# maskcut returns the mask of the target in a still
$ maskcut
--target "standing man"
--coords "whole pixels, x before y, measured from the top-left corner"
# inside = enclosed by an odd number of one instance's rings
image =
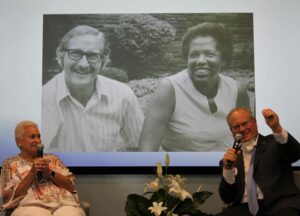
[[[300,159],[300,145],[280,124],[278,115],[270,109],[264,109],[262,113],[268,126],[270,127],[273,133],[272,135],[264,136],[258,133],[256,120],[250,111],[245,108],[235,108],[227,115],[227,122],[234,137],[240,133],[242,147],[241,151],[229,148],[221,161],[222,177],[219,188],[219,192],[222,200],[231,205],[220,214],[233,216],[238,215],[272,215],[277,216],[281,215],[300,216],[300,192],[297,188],[293,180],[293,170],[291,164]]]
[[[98,75],[105,66],[109,58],[109,48],[104,34],[96,29],[89,26],[77,26],[65,34],[56,50],[57,60],[63,71],[43,86],[42,99],[42,132],[44,139],[45,148],[50,151],[77,152],[94,152],[98,151],[102,152],[125,151],[137,147],[140,133],[143,121],[143,114],[138,101],[132,90],[127,85],[111,79]]]

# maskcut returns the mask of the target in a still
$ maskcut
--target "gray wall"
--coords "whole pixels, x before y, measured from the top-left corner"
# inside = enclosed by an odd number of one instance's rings
[[[142,194],[146,183],[148,183],[155,178],[155,175],[103,175],[99,176],[91,175],[86,176],[77,176],[77,188],[79,193],[80,199],[89,202],[91,205],[90,212],[90,216],[100,216],[104,215],[115,216],[125,216],[125,212],[124,210],[127,194],[133,193]],[[187,179],[186,183],[186,187],[189,192],[195,192],[198,188],[200,184],[203,184],[202,190],[210,191],[214,193],[203,205],[203,211],[210,213],[216,213],[220,211],[223,205],[218,195],[218,191],[219,175],[205,175],[201,176],[187,175],[182,176]]]
[[[90,212],[90,216],[125,216],[124,210],[127,194],[133,193],[142,194],[144,189],[144,185],[154,179],[156,175],[102,175],[94,176],[77,176],[77,187],[81,200],[88,201],[91,205]],[[209,213],[215,213],[220,212],[225,205],[223,203],[220,199],[218,193],[219,175],[183,175],[183,177],[187,179],[186,184],[189,192],[195,192],[200,184],[203,184],[202,190],[207,190],[215,193],[203,205],[203,211]],[[295,180],[300,189],[300,171],[296,171]]]
[[[91,206],[90,211],[90,216],[125,216],[124,209],[127,195],[131,193],[143,194],[144,185],[154,179],[156,175],[81,175],[83,176],[78,175],[76,181],[80,199],[89,202]],[[209,213],[218,213],[224,206],[218,195],[218,191],[219,175],[183,175],[187,180],[187,189],[191,192],[196,191],[200,184],[203,184],[203,190],[207,190],[215,193],[203,205],[203,211]],[[296,171],[296,183],[300,189],[300,171]],[[0,214],[2,216],[5,214]]]

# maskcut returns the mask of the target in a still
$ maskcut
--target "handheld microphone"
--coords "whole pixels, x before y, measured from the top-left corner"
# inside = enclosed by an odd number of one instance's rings
[[[37,156],[38,158],[43,157],[43,153],[44,145],[40,144],[38,144],[37,149]],[[38,171],[37,174],[37,180],[40,181],[42,179],[43,173],[42,171]]]
[[[235,153],[240,150],[241,150],[241,144],[242,134],[238,133],[234,136],[233,150],[234,148],[235,152]],[[231,167],[233,163],[233,161],[229,160],[228,161],[228,165]]]

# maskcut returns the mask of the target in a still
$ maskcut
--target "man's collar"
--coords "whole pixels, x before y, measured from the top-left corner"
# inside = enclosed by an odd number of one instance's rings
[[[101,75],[97,75],[96,82],[96,90],[98,98],[101,99],[101,96],[104,96],[108,98],[110,94],[110,91],[109,91],[111,87],[111,85],[110,85],[106,82],[105,81],[106,77],[104,77]]]
[[[249,141],[242,143],[241,142],[242,146],[242,150],[245,152],[249,152],[248,153],[252,152],[253,148],[257,145],[258,137],[259,137],[257,134],[256,138],[253,139]]]
[[[60,101],[64,99],[66,97],[70,95],[69,89],[67,87],[65,79],[65,73],[63,70],[59,75],[57,85],[57,100]]]
[[[57,98],[59,102],[68,96],[71,96],[70,92],[66,84],[65,77],[65,73],[66,72],[62,71],[58,79],[57,94]],[[98,75],[96,78],[96,95],[100,100],[102,95],[108,97],[109,97],[109,90],[111,87],[105,81],[105,77]]]

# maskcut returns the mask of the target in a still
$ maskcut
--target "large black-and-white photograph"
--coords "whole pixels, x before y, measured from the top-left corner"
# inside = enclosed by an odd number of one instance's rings
[[[254,53],[253,38],[253,13],[158,13],[156,14],[78,14],[58,15],[50,14],[44,15],[43,32],[42,118],[42,134],[45,150],[55,152],[154,152],[158,151],[177,152],[224,152],[234,141],[226,120],[227,115],[234,107],[248,107],[255,113]]]

